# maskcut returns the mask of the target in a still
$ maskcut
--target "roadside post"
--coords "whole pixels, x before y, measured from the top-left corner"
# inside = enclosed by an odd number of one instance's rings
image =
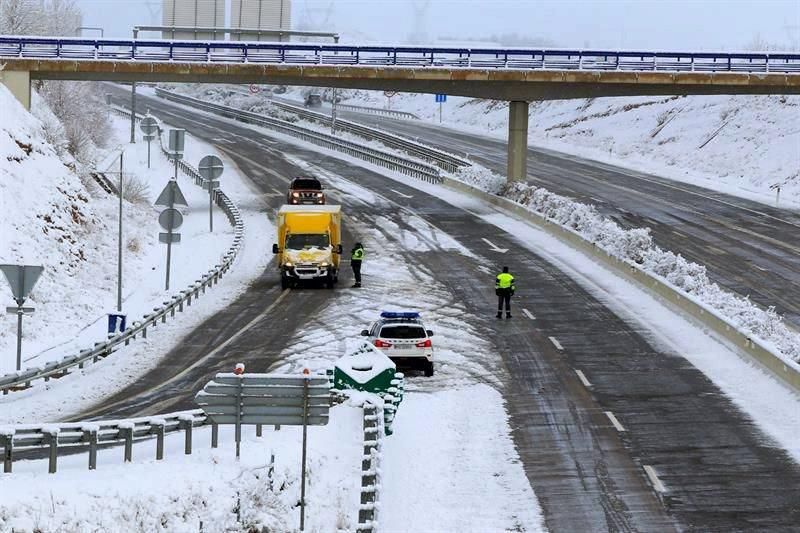
[[[336,121],[337,117],[337,92],[338,92],[336,87],[334,87],[333,90],[332,102],[331,111],[331,134],[335,134]]]
[[[106,92],[105,96],[105,100],[107,107],[108,116],[110,117],[111,113],[112,103],[112,95]]]
[[[209,231],[213,233],[213,200],[214,190],[218,188],[220,183],[218,180],[224,171],[224,167],[223,163],[219,157],[212,155],[207,155],[201,159],[198,168],[199,173],[204,180],[203,184],[203,188],[208,189],[209,195]]]
[[[20,265],[13,265],[5,264],[0,266],[0,269],[5,276],[11,288],[13,297],[17,305],[5,308],[7,313],[17,315],[17,337],[16,370],[21,370],[22,338],[22,317],[26,314],[32,314],[35,308],[22,306],[45,268],[42,266]]]
[[[117,300],[117,312],[121,312],[122,308],[122,277],[123,269],[122,265],[123,261],[123,248],[122,244],[123,232],[123,162],[124,150],[120,152],[119,182],[118,191],[119,201],[118,224],[118,261]]]
[[[443,103],[446,102],[447,95],[445,94],[436,94],[435,96],[435,100],[439,105],[439,122],[441,125],[442,121],[442,111]]]
[[[176,180],[170,180],[159,195],[155,203],[156,206],[163,206],[167,208],[159,214],[159,223],[167,233],[159,233],[159,242],[167,244],[166,273],[165,290],[169,290],[169,286],[171,259],[171,244],[180,242],[180,234],[173,231],[179,228],[183,222],[183,217],[179,211],[173,208],[177,205],[189,206]]]
[[[781,189],[781,185],[779,184],[774,184],[770,186],[770,190],[771,189],[776,191],[776,197],[775,204],[776,208],[779,207],[779,202]]]
[[[183,158],[183,155],[185,143],[185,130],[181,129],[169,129],[169,137],[168,150],[174,161],[175,168],[174,173],[174,179],[177,181],[179,160]]]
[[[239,364],[235,373],[218,373],[195,397],[195,401],[206,414],[213,424],[236,424],[237,459],[239,451],[242,425],[303,425],[301,472],[300,531],[304,531],[305,519],[305,491],[307,444],[307,426],[312,425],[327,425],[330,406],[330,383],[326,375],[311,375],[306,367],[301,374],[245,374],[243,365]]]
[[[384,93],[383,93],[387,100],[386,99],[387,104],[386,109],[391,109],[391,98],[392,98],[398,94],[396,91],[384,91]]]
[[[155,134],[158,130],[158,125],[157,120],[153,117],[149,113],[144,117],[140,123],[140,130],[144,133],[144,138],[147,142],[148,148],[147,164],[148,170],[151,166],[151,141],[155,138]]]

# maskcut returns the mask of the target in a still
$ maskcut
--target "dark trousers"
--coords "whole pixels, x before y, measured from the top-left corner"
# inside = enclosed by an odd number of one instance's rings
[[[354,275],[354,279],[356,284],[361,284],[361,268],[362,260],[351,260],[351,267]]]
[[[497,291],[498,297],[498,311],[499,313],[503,311],[504,304],[506,312],[510,313],[510,302],[512,294],[511,290],[504,289],[500,289]]]

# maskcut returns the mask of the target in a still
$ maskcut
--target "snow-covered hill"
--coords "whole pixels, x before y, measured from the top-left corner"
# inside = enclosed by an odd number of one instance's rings
[[[117,199],[80,178],[59,156],[46,138],[41,122],[22,107],[4,86],[0,85],[0,107],[3,111],[0,123],[0,263],[43,265],[45,270],[26,305],[35,307],[35,314],[24,321],[24,357],[56,344],[85,324],[87,319],[112,309],[116,293]],[[148,208],[126,203],[126,226],[129,230],[124,243],[126,263],[131,270],[138,269],[146,249],[156,245],[157,225]],[[0,372],[15,369],[16,317],[2,313],[0,317]],[[0,307],[13,305],[11,290],[3,277],[0,281]],[[35,105],[44,106],[44,101],[38,100]]]

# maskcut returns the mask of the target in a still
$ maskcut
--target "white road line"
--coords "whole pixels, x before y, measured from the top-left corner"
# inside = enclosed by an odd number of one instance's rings
[[[658,492],[665,492],[666,490],[660,479],[658,477],[653,467],[648,465],[642,465],[654,489]]]
[[[755,264],[752,265],[752,266],[761,271],[767,272],[769,270],[767,269]]]
[[[619,432],[623,432],[627,431],[625,429],[618,420],[612,412],[608,411],[604,411],[604,412],[611,422],[615,429]]]
[[[487,239],[486,238],[482,238],[482,240],[488,244],[492,249],[492,251],[498,252],[501,253],[505,253],[509,250],[507,249],[503,249],[498,247],[493,243]]]
[[[391,191],[404,198],[409,199],[413,198],[413,196],[411,195],[407,195],[398,191],[394,189],[388,189]]]
[[[576,369],[575,371],[583,385],[588,388],[592,386],[582,371]]]
[[[551,336],[549,339],[558,350],[563,350],[563,346],[560,343],[556,338]]]
[[[535,320],[535,316],[528,310],[523,308],[522,311],[530,320]]]

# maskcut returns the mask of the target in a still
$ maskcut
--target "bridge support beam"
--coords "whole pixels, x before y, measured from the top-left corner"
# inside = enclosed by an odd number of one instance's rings
[[[528,149],[527,144],[528,140],[529,106],[528,102],[524,101],[510,101],[509,106],[508,139],[507,181],[518,181],[527,179],[527,155]]]
[[[31,107],[31,79],[29,71],[15,70],[0,70],[0,82],[7,87],[15,98],[29,111]]]

